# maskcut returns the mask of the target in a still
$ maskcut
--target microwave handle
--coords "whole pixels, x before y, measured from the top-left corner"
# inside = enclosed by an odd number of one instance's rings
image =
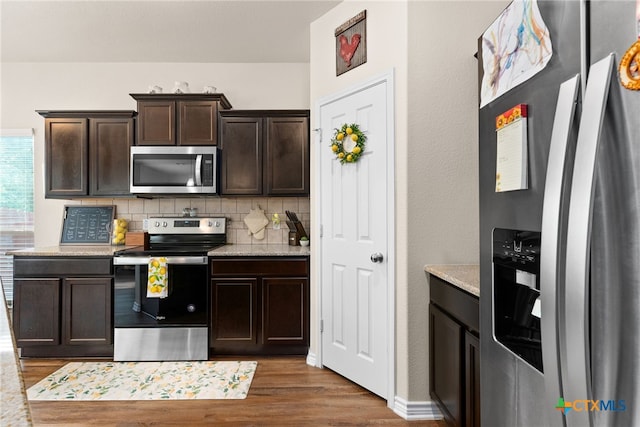
[[[202,160],[203,156],[204,155],[200,154],[196,156],[195,171],[195,182],[196,186],[202,186]]]

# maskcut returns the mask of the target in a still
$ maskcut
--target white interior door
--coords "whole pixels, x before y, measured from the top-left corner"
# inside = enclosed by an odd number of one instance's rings
[[[387,181],[388,162],[393,160],[388,157],[390,138],[388,87],[391,83],[385,79],[365,86],[321,104],[319,110],[322,139],[320,153],[320,221],[322,233],[321,248],[321,294],[322,364],[375,393],[387,399],[390,373],[389,362],[393,347],[389,341],[392,324],[389,319],[389,268],[388,221],[388,206],[393,206]],[[356,123],[367,137],[365,149],[357,163],[341,164],[330,149],[331,137],[345,123]],[[371,259],[377,255],[382,258],[376,262]]]

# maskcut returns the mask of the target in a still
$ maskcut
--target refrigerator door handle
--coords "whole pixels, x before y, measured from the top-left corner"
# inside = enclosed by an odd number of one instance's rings
[[[559,356],[559,342],[564,342],[564,336],[556,334],[562,331],[562,321],[560,317],[558,293],[562,287],[562,271],[557,268],[561,265],[561,246],[564,242],[561,233],[563,192],[568,172],[565,168],[571,134],[574,124],[575,114],[580,78],[579,74],[566,81],[560,86],[552,130],[543,201],[540,259],[540,286],[542,313],[541,318],[542,352],[547,405],[555,404],[562,394],[561,367]],[[550,411],[550,425],[563,425],[562,414],[558,411]]]
[[[611,82],[615,55],[611,54],[591,66],[586,88],[577,143],[570,198],[567,231],[565,293],[563,298],[565,317],[564,334],[567,340],[560,352],[566,351],[566,366],[562,365],[562,376],[563,394],[558,398],[563,397],[565,401],[592,399],[591,386],[589,325],[589,285],[591,225],[593,209],[594,181],[596,160],[606,106]],[[593,425],[589,411],[569,411],[565,416],[567,426],[584,426]]]

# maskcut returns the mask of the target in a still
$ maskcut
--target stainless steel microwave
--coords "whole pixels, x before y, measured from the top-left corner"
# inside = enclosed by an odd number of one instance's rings
[[[215,194],[217,190],[216,182],[217,160],[217,148],[212,146],[131,146],[130,167],[130,191],[134,194]]]

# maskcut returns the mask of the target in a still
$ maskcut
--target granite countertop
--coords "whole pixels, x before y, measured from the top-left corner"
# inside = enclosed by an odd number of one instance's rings
[[[39,247],[10,251],[6,252],[7,255],[22,256],[103,256],[107,257],[112,256],[117,251],[135,246],[97,245],[70,245],[68,246],[57,246]]]
[[[425,271],[475,296],[480,297],[479,264],[445,264],[443,265],[425,265]]]
[[[309,256],[310,252],[309,246],[292,246],[283,244],[279,245],[238,245],[228,244],[209,251],[208,256]],[[11,251],[7,251],[6,255],[21,256],[112,256],[114,253],[123,249],[131,248],[136,246],[113,246],[109,245],[95,246],[69,245],[71,246],[45,246]]]
[[[228,244],[207,252],[209,256],[310,256],[310,250],[309,246],[305,247],[299,246],[292,246],[287,244],[271,245],[256,245]]]
[[[5,426],[32,426],[30,411],[23,380],[22,373],[9,319],[9,312],[6,306],[6,301],[4,297],[4,291],[0,286],[0,293],[2,293],[2,304],[0,316],[0,397],[2,409],[0,415],[0,425]]]
[[[245,245],[227,244],[208,252],[208,256],[309,256],[310,252],[310,247],[292,246],[285,244]],[[123,249],[127,249],[136,246],[111,246],[113,245],[93,246],[71,245],[69,246],[59,246],[39,247],[10,251],[6,253],[7,255],[20,256],[103,256],[108,257],[113,256],[115,252]]]

